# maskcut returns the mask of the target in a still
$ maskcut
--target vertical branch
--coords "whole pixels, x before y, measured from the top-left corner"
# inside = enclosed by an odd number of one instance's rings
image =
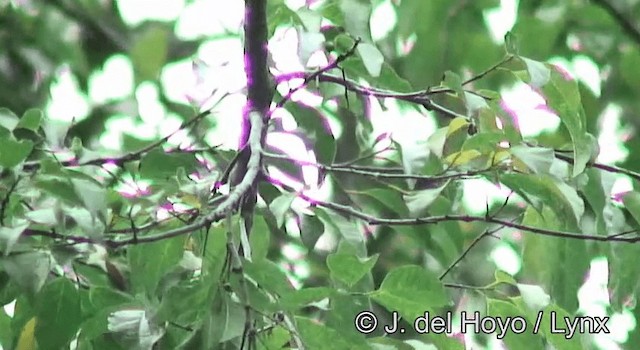
[[[268,29],[267,25],[266,8],[267,0],[246,0],[245,5],[245,20],[244,24],[245,42],[245,50],[244,57],[248,88],[248,98],[247,109],[260,112],[265,114],[271,102],[272,88],[269,77],[267,62],[267,37]]]
[[[263,121],[260,133],[260,145],[263,143],[266,130],[265,124],[267,117],[267,113],[272,97],[272,88],[270,82],[267,64],[267,32],[268,34],[266,7],[267,0],[245,0],[244,36],[244,51],[245,72],[247,79],[248,96],[242,120],[242,130],[239,144],[241,152],[229,184],[233,187],[239,184],[248,170],[248,164],[252,152],[260,152],[248,143],[252,128],[258,127],[250,119],[251,113],[259,113]],[[256,187],[254,182],[241,201],[240,213],[244,221],[244,227],[246,234],[250,234],[252,223],[252,214],[256,200]],[[261,162],[258,163],[258,171]]]
[[[241,241],[245,247],[244,251],[245,257],[250,258],[250,249],[247,238],[251,230],[253,218],[253,212],[257,198],[257,183],[261,166],[262,148],[266,131],[267,111],[271,101],[271,93],[267,65],[267,33],[266,0],[245,0],[244,39],[244,58],[248,92],[247,101],[242,118],[241,133],[239,145],[240,153],[230,179],[230,186],[235,189],[247,185],[238,204],[243,223],[241,225]],[[230,230],[227,239],[227,250],[230,255],[232,271],[238,273],[240,285],[239,296],[245,310],[245,323],[241,348],[243,348],[247,339],[251,348],[254,334],[253,321],[246,284],[242,270],[242,261],[234,244]],[[228,229],[232,229],[230,212],[227,217]],[[245,180],[249,174],[253,174],[248,184]]]
[[[266,7],[267,0],[245,0],[244,39],[244,54],[245,72],[247,80],[247,102],[243,116],[242,123],[242,131],[240,139],[240,149],[244,148],[248,141],[248,137],[251,127],[249,117],[250,112],[255,111],[260,113],[265,117],[271,101],[272,89],[270,82],[267,64],[267,32],[268,34]]]

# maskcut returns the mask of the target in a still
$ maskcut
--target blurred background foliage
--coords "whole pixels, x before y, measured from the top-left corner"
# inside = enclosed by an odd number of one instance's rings
[[[271,35],[279,29],[300,25],[315,26],[313,11],[367,43],[375,43],[384,57],[380,77],[371,76],[366,63],[349,61],[343,65],[347,76],[398,91],[412,91],[437,86],[443,81],[445,71],[453,71],[466,80],[500,61],[505,52],[504,34],[511,29],[519,54],[535,60],[557,63],[577,78],[587,120],[587,131],[599,138],[600,143],[615,146],[625,155],[613,160],[621,167],[640,173],[640,138],[636,134],[640,118],[640,2],[631,0],[533,0],[529,1],[465,0],[306,1],[314,10],[304,10],[304,1],[269,0],[269,23]],[[200,62],[197,53],[213,40],[241,39],[241,27],[220,25],[217,34],[180,35],[179,21],[189,21],[177,14],[206,1],[181,1],[171,19],[153,18],[134,21],[128,20],[123,7],[127,1],[93,0],[0,0],[0,105],[20,116],[33,108],[41,108],[48,117],[59,116],[71,123],[66,143],[68,147],[75,136],[89,149],[99,150],[102,137],[110,132],[110,119],[129,118],[135,125],[144,124],[139,88],[151,85],[157,89],[156,101],[162,110],[183,122],[195,115],[202,99],[177,98],[167,92],[179,80],[162,79],[163,72],[174,64],[188,62],[197,76]],[[419,261],[422,250],[427,246],[435,261],[451,261],[481,228],[471,224],[446,223],[429,228],[433,234],[425,236],[420,229],[410,227],[382,228],[377,240],[370,242],[369,251],[381,253],[372,278],[378,282],[394,267]],[[368,139],[357,135],[373,131],[365,119],[369,106],[352,103],[358,99],[354,94],[348,109],[341,89],[324,91],[340,97],[340,107],[333,111],[347,136],[336,140],[335,161],[347,161],[362,154]],[[347,176],[331,175],[327,179],[336,183],[334,196],[369,207],[382,216],[398,215],[393,201],[403,201],[399,194],[375,188],[375,181],[360,181]],[[133,68],[132,90],[116,97],[98,98],[90,89],[106,66],[125,59]],[[494,269],[483,264],[496,246],[490,241],[485,241],[466,258],[459,280],[472,285],[482,285],[493,279]],[[304,234],[302,242],[313,247],[326,226],[333,225],[335,230],[353,230],[354,226],[340,216],[327,212],[306,217],[301,222]],[[270,185],[264,185],[260,192],[273,213],[255,225],[278,232],[292,198],[284,198]],[[150,171],[140,170],[140,175],[161,184],[165,174],[155,170],[164,169],[168,173],[181,166],[193,171],[194,166],[181,158],[172,163],[162,157],[155,160],[150,156],[146,160],[153,165]],[[474,90],[501,91],[514,85],[514,79],[505,69],[472,83]],[[324,265],[326,255],[308,259],[309,271],[300,281],[307,286],[322,286],[330,272]],[[432,204],[430,215],[445,215],[457,208],[454,200],[462,195],[457,186],[445,188],[441,197]],[[586,271],[591,256],[584,251],[564,251],[558,264],[584,253],[566,278],[578,287],[583,278],[574,271]],[[301,253],[285,251],[290,238],[283,234],[272,239],[269,255],[275,261],[294,260]],[[125,129],[120,144],[109,144],[109,148],[125,153],[137,150],[155,137],[139,137]],[[287,107],[301,127],[309,131],[323,127],[308,121],[314,117],[315,109],[294,105]],[[547,130],[531,137],[542,144],[561,147],[567,144],[566,131]],[[80,108],[56,94],[56,86],[62,81],[72,81],[77,87]],[[340,46],[340,30],[323,30],[327,45]],[[465,108],[461,101],[440,95],[435,99],[455,109]],[[355,311],[363,307],[351,299],[337,300],[344,309]],[[219,127],[221,121],[208,118],[196,133]],[[451,119],[435,112],[436,127],[446,127]],[[428,159],[424,169],[441,170],[440,159]],[[135,1],[149,8],[167,6],[163,1]],[[541,244],[537,256],[522,257],[531,261],[542,258],[548,246]],[[211,11],[228,5],[228,1],[209,1]],[[335,315],[327,323],[338,328],[344,321]],[[231,155],[214,156],[219,163],[226,164]],[[567,297],[563,306],[578,304],[573,295]],[[628,344],[637,344],[640,340],[637,329]],[[381,33],[375,23],[388,23],[387,31]],[[540,276],[541,267],[532,264],[533,275]],[[506,215],[516,213],[518,208],[507,207]],[[391,17],[368,21],[375,14]],[[124,77],[110,77],[115,83],[129,78]],[[319,152],[318,158],[334,159]],[[125,217],[119,228],[128,227]],[[230,119],[226,123],[236,124],[239,120]],[[560,273],[551,278],[561,279]]]
[[[151,19],[132,24],[124,23],[117,1],[76,1],[53,0],[49,1],[2,1],[1,30],[0,104],[20,115],[29,108],[47,106],[51,99],[50,86],[66,69],[73,73],[81,92],[88,96],[92,75],[101,71],[108,59],[118,55],[125,55],[133,65],[136,86],[145,80],[159,83],[160,71],[170,63],[192,58],[202,41],[212,39],[206,36],[184,39],[176,35],[176,21]],[[637,126],[635,115],[640,101],[636,98],[640,85],[638,35],[638,6],[632,1],[610,0],[610,5],[603,5],[604,1],[540,1],[519,2],[512,32],[518,36],[519,54],[538,60],[551,60],[575,68],[585,61],[596,68],[597,92],[581,83],[590,132],[597,136],[599,119],[605,109],[613,105],[620,109],[620,129],[631,135]],[[465,72],[478,72],[498,61],[503,56],[502,35],[510,16],[487,16],[491,11],[499,8],[501,2],[492,0],[462,1],[375,1],[364,12],[381,5],[396,12],[397,22],[385,36],[376,40],[388,63],[416,89],[437,85],[444,71]],[[79,116],[72,132],[87,142],[103,133],[108,119],[114,114],[125,112],[135,118],[136,97],[131,95],[105,102],[90,101],[88,116]],[[161,92],[158,97],[168,110],[184,119],[192,114],[190,106],[176,102]],[[301,21],[288,7],[271,18],[270,27]],[[631,152],[621,165],[632,170],[638,170],[638,155]],[[501,86],[500,76],[491,76],[478,83],[478,88]],[[624,148],[634,149],[639,141],[634,137],[624,137]],[[609,6],[627,20],[627,27],[609,10]],[[273,0],[273,8],[286,5]],[[149,6],[164,6],[160,3]]]

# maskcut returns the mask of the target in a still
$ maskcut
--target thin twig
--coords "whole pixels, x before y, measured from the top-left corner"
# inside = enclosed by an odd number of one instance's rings
[[[640,182],[640,174],[636,172],[626,169],[615,166],[594,162],[590,162],[586,165],[609,172],[621,174],[626,175]],[[574,158],[566,155],[560,152],[555,152],[555,157],[568,163],[573,164]]]
[[[346,173],[367,176],[376,178],[399,179],[404,179],[423,180],[437,182],[453,179],[464,179],[473,178],[488,170],[476,171],[469,171],[461,173],[434,175],[411,175],[403,173],[393,173],[377,171],[362,170],[348,166],[342,166],[326,165],[308,161],[293,159],[284,155],[269,153],[265,151],[263,155],[268,158],[292,161],[299,165],[306,166],[312,166],[325,171],[341,173]]]
[[[625,33],[637,44],[640,45],[640,28],[636,24],[638,23],[637,18],[635,22],[629,18],[627,16],[623,11],[615,7],[612,3],[607,0],[593,0],[593,2],[597,4],[610,14],[614,19],[622,28]]]
[[[461,84],[464,86],[481,79],[501,66],[507,63],[512,60],[514,56],[510,54],[508,54],[500,61],[484,71],[465,81]]]
[[[265,125],[261,114],[257,112],[250,112],[251,126],[251,131],[249,137],[250,154],[247,166],[247,172],[243,174],[241,182],[231,190],[227,196],[222,196],[219,204],[209,213],[205,216],[201,217],[191,224],[182,227],[144,236],[139,236],[136,241],[132,238],[124,239],[94,239],[82,236],[66,235],[41,230],[27,229],[23,234],[27,236],[44,236],[49,238],[77,243],[90,243],[103,244],[111,248],[118,248],[129,245],[155,242],[190,233],[219,221],[224,218],[230,213],[236,210],[240,201],[256,182],[258,178],[260,161],[262,156],[262,149],[261,138]]]
[[[619,233],[609,235],[605,234],[599,235],[588,235],[580,233],[570,232],[536,227],[513,222],[506,220],[493,217],[468,215],[445,215],[403,219],[392,219],[376,217],[357,210],[349,206],[317,200],[309,197],[303,193],[299,193],[298,196],[314,205],[319,206],[360,219],[371,225],[396,225],[403,226],[412,225],[435,224],[442,222],[449,222],[453,221],[464,222],[478,222],[491,223],[505,226],[511,228],[547,236],[583,240],[605,242],[624,242],[629,243],[640,242],[640,236],[634,237],[621,237]]]
[[[439,277],[440,280],[443,280],[449,272],[459,264],[466,256],[480,241],[486,237],[490,236],[501,230],[506,227],[504,225],[500,225],[499,227],[492,230],[486,230],[477,236],[471,243],[460,255],[457,259],[450,264],[447,268]]]
[[[303,83],[292,89],[276,103],[275,109],[283,107],[286,102],[291,99],[292,95],[301,89],[308,85],[308,83],[318,78],[327,72],[338,67],[341,62],[342,62],[355,53],[355,51],[361,40],[360,38],[357,38],[351,48],[345,53],[339,55],[334,61],[323,67],[307,75],[305,75]]]
[[[210,114],[212,110],[208,110],[201,112],[189,120],[184,122],[179,128],[162,138],[136,151],[132,152],[116,157],[104,157],[92,159],[81,163],[76,163],[75,159],[64,161],[60,161],[61,166],[72,166],[101,165],[111,163],[120,166],[128,162],[138,160],[147,153],[168,141],[168,139],[175,135],[179,132],[191,126],[196,124],[206,116]],[[33,170],[40,167],[40,161],[32,161],[24,163],[24,170]]]
[[[3,226],[5,225],[4,220],[6,208],[9,202],[10,198],[10,197],[16,188],[21,179],[21,177],[17,177],[17,179],[12,183],[5,196],[0,204],[0,225]]]
[[[236,292],[244,310],[245,316],[245,321],[242,339],[240,349],[244,349],[245,340],[247,339],[249,335],[254,333],[253,326],[251,305],[249,299],[249,293],[244,274],[244,268],[236,246],[235,246],[231,229],[231,214],[227,218],[227,241],[226,245],[227,249],[227,255],[229,259],[230,272],[237,275],[239,290]]]

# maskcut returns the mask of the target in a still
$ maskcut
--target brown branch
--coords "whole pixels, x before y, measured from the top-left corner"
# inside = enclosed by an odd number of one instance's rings
[[[434,224],[453,221],[464,222],[480,222],[496,224],[511,228],[538,234],[546,236],[604,242],[621,242],[632,243],[640,241],[640,236],[632,237],[623,237],[619,234],[605,235],[593,235],[542,228],[516,223],[510,221],[489,216],[457,215],[447,215],[402,219],[395,219],[379,218],[355,209],[349,206],[328,202],[320,201],[309,197],[302,193],[298,193],[299,197],[306,200],[313,205],[319,206],[344,214],[360,219],[371,225],[399,225],[404,226],[413,225]]]
[[[335,61],[323,68],[314,72],[296,72],[280,75],[275,79],[279,83],[295,79],[303,78],[304,80],[302,84],[288,93],[276,106],[276,108],[283,106],[293,93],[306,86],[310,81],[315,80],[323,82],[329,82],[341,85],[348,90],[367,96],[373,96],[381,98],[393,98],[422,105],[426,108],[436,110],[453,117],[459,117],[460,115],[433,102],[428,96],[443,93],[451,93],[455,91],[445,87],[437,87],[419,91],[406,93],[401,93],[373,87],[365,87],[348,78],[335,76],[328,74],[331,69],[336,68],[341,61],[352,55],[359,41],[356,41],[353,47],[346,53],[338,57]],[[502,60],[478,74],[463,82],[462,85],[467,85],[482,78],[513,59],[514,55],[506,55]],[[478,94],[472,91],[466,91],[473,94]],[[480,97],[487,98],[479,94]]]
[[[501,66],[507,63],[512,60],[514,56],[510,54],[508,54],[499,62],[490,67],[484,71],[467,80],[462,83],[463,86],[471,83],[475,81],[479,80],[483,78],[490,73],[497,69]]]
[[[245,11],[245,59],[248,84],[248,107],[245,114],[243,128],[250,130],[242,139],[244,157],[238,160],[238,167],[242,171],[236,171],[236,176],[232,179],[233,185],[228,195],[221,197],[219,204],[208,214],[199,218],[192,223],[181,227],[153,234],[124,239],[103,239],[99,240],[81,236],[62,235],[52,232],[28,229],[23,234],[27,236],[42,236],[74,243],[92,243],[103,244],[111,248],[116,248],[134,244],[139,244],[159,241],[182,235],[191,233],[219,221],[235,211],[243,202],[247,204],[247,199],[255,201],[255,185],[258,179],[262,154],[262,145],[266,131],[267,109],[271,99],[266,61],[267,52],[266,43],[266,0],[247,0]],[[122,156],[120,161],[124,161],[140,155],[161,144],[169,136],[154,143],[131,155]],[[189,123],[194,122],[210,112],[206,111],[193,118]]]
[[[344,78],[326,74],[318,74],[314,78],[323,82],[330,82],[340,85],[349,90],[364,96],[371,96],[381,98],[392,98],[417,104],[424,106],[427,110],[435,110],[453,118],[462,117],[466,117],[432,101],[429,96],[437,93],[454,92],[446,88],[439,88],[408,93],[401,93],[373,88],[363,86],[351,80]],[[298,78],[304,78],[307,82],[307,78],[313,73],[296,72],[278,76],[277,81],[280,82]]]
[[[478,243],[483,239],[489,236],[491,236],[495,233],[505,228],[504,224],[492,230],[486,230],[477,236],[465,250],[459,255],[457,259],[452,262],[439,277],[440,280],[443,280],[449,272],[459,264]],[[511,221],[513,223],[515,219]]]
[[[268,158],[292,161],[299,165],[316,167],[321,170],[339,173],[346,173],[377,178],[396,179],[405,179],[422,180],[436,182],[444,181],[454,179],[463,179],[472,178],[486,171],[470,171],[459,173],[436,175],[411,175],[403,173],[394,173],[379,171],[363,170],[349,166],[324,165],[319,163],[301,160],[293,159],[284,155],[263,152],[263,155]]]
[[[167,142],[169,139],[180,131],[192,126],[196,124],[206,116],[210,114],[212,110],[207,110],[199,113],[188,121],[183,122],[179,128],[162,138],[136,151],[115,157],[104,157],[93,159],[80,163],[75,163],[76,160],[61,161],[60,164],[65,167],[95,165],[101,166],[107,163],[112,163],[121,166],[128,162],[139,160],[146,154],[156,148]],[[40,161],[31,161],[24,164],[23,169],[28,170],[34,170],[40,167]]]
[[[267,45],[267,32],[268,34],[266,7],[267,0],[245,0],[245,7],[244,30],[245,43],[244,50],[245,70],[247,78],[247,90],[248,96],[247,107],[247,111],[259,111],[266,114],[271,102],[273,87],[269,79],[269,74],[267,64],[267,58],[268,54]]]
[[[616,173],[626,175],[640,182],[640,174],[636,172],[615,166],[594,162],[589,162],[587,165],[598,169],[613,173]],[[566,155],[561,152],[556,151],[555,154],[556,158],[557,158],[571,164],[574,162],[574,158]]]
[[[231,213],[235,211],[243,198],[247,194],[258,179],[262,148],[261,137],[265,127],[261,114],[253,111],[250,115],[251,129],[249,140],[249,146],[251,150],[247,166],[247,171],[244,175],[241,182],[230,191],[229,195],[220,198],[219,203],[211,212],[189,224],[182,227],[153,234],[124,239],[94,239],[83,236],[63,235],[53,232],[30,229],[25,230],[24,236],[42,236],[74,243],[89,243],[102,244],[111,248],[117,248],[129,245],[147,243],[159,241],[190,233],[210,225],[221,220]]]
[[[288,93],[280,99],[273,110],[283,107],[286,102],[291,99],[292,95],[296,92],[305,87],[310,82],[322,76],[326,73],[331,70],[339,67],[339,64],[355,53],[355,51],[361,40],[360,37],[354,41],[354,43],[351,48],[345,53],[339,55],[334,61],[323,67],[311,73],[304,75],[304,82],[295,88],[290,89]]]
[[[593,2],[602,8],[612,16],[615,21],[619,24],[625,34],[626,33],[636,44],[640,45],[640,28],[636,26],[637,21],[633,21],[629,18],[626,15],[623,11],[615,7],[612,3],[607,0],[593,0]]]

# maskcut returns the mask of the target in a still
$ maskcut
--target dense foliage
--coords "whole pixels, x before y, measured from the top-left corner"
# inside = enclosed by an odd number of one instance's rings
[[[207,37],[184,39],[176,34],[176,21],[146,21],[134,26],[123,21],[117,1],[83,0],[15,1],[0,3],[0,305],[13,305],[0,310],[0,344],[5,349],[284,349],[460,349],[496,345],[496,337],[508,349],[591,349],[602,343],[605,316],[630,313],[640,320],[636,297],[639,286],[640,194],[636,191],[613,193],[615,179],[640,180],[640,138],[635,134],[640,106],[640,5],[637,1],[519,1],[516,24],[503,40],[493,40],[487,13],[499,1],[403,0],[313,0],[296,9],[281,0],[247,0],[244,27],[228,29],[220,38],[244,42],[247,103],[244,114],[229,122],[243,126],[239,147],[233,150],[210,142],[205,135],[220,126],[216,110],[174,101],[160,88],[158,102],[165,111],[183,120],[179,130],[151,140],[124,133],[116,153],[99,142],[115,116],[128,115],[136,125],[144,125],[136,94],[89,103],[88,116],[66,123],[50,118],[51,86],[64,74],[72,74],[86,95],[92,78],[110,58],[124,56],[134,67],[134,84],[161,86],[160,75],[172,63],[192,59]],[[523,117],[503,102],[503,91],[520,84],[545,98],[539,108],[558,117],[559,127],[524,137],[519,123]],[[275,69],[265,50],[267,41],[284,28],[296,31],[302,63],[319,52],[328,63],[293,72]],[[606,315],[586,315],[577,298],[593,259],[607,259],[609,300]],[[374,125],[371,111],[395,105],[399,115],[386,115],[396,124],[408,123],[405,113],[436,121],[436,131],[410,130],[423,142],[408,141]],[[482,214],[464,206],[464,182],[480,178],[512,192],[501,201],[488,201]],[[275,134],[295,135],[314,158],[301,160],[265,141]],[[518,252],[523,267],[512,275],[487,259],[498,245]],[[383,38],[372,37],[372,11],[382,5],[396,14],[397,22]],[[590,61],[597,69],[599,90],[551,62],[567,64]],[[452,315],[454,326],[446,332],[413,330],[415,320],[427,312],[433,317]],[[622,134],[619,140],[602,139],[603,117],[611,107],[619,111]],[[604,164],[598,160],[601,143],[618,143],[630,152],[619,164]],[[492,317],[479,334],[457,328],[463,312]],[[620,348],[635,349],[640,342],[640,331],[633,330],[614,341]],[[566,322],[589,316],[596,322],[569,337]],[[505,334],[489,321],[512,322]],[[304,101],[305,92],[322,97],[317,104]],[[375,314],[378,326],[370,332],[357,331],[370,325]],[[403,332],[388,329],[396,318]]]

